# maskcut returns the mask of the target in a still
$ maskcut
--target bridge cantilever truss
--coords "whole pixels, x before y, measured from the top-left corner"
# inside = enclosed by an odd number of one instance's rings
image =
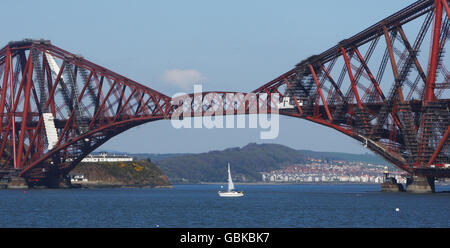
[[[25,40],[18,42],[12,42],[0,51],[1,57],[2,87],[0,107],[3,120],[0,124],[2,139],[0,150],[2,157],[0,165],[3,170],[12,169],[20,171],[20,175],[35,181],[58,177],[66,174],[86,155],[118,133],[140,124],[165,118],[169,115],[171,98],[73,54],[51,45],[48,41]]]
[[[301,61],[291,70],[251,92],[256,97],[257,109],[251,109],[249,94],[223,92],[203,93],[198,100],[194,94],[184,96],[184,103],[172,98],[59,48],[44,40],[26,40],[10,43],[0,50],[0,176],[15,172],[26,179],[29,184],[55,185],[77,165],[82,158],[114,136],[132,127],[156,120],[168,119],[178,111],[191,116],[259,113],[261,106],[271,111],[275,108],[279,114],[301,118],[335,129],[357,140],[398,167],[410,173],[436,177],[450,177],[450,169],[444,168],[449,164],[450,148],[448,144],[450,112],[449,72],[446,68],[445,46],[449,39],[449,0],[423,0],[413,4],[325,51]],[[258,100],[260,95],[265,95],[266,101]],[[280,101],[288,104],[279,106]],[[207,98],[212,95],[216,100]],[[230,94],[236,98],[229,99]]]
[[[298,63],[295,68],[255,90],[254,92],[278,92],[285,96],[291,97],[296,104],[296,110],[285,114],[303,118],[334,128],[364,143],[367,147],[397,166],[411,173],[421,170],[424,174],[431,165],[439,167],[449,163],[450,149],[448,145],[449,123],[449,73],[446,68],[445,45],[449,39],[449,14],[448,1],[419,1],[349,38],[343,40],[333,47],[320,54],[312,56]]]

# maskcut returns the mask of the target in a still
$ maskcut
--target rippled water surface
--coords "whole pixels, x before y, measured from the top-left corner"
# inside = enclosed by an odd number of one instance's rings
[[[217,193],[221,185],[176,185],[172,189],[63,189],[27,190],[0,190],[0,227],[446,227],[450,227],[450,192],[450,187],[438,187],[439,194],[381,193],[379,185],[237,185],[238,190],[243,190],[246,196],[239,198],[220,198]]]

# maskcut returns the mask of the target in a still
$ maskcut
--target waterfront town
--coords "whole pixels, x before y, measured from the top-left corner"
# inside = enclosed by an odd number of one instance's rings
[[[292,183],[337,183],[341,182],[348,183],[382,183],[385,177],[384,173],[388,172],[390,177],[395,177],[398,183],[406,183],[406,174],[399,170],[388,167],[384,165],[336,160],[329,160],[309,158],[304,164],[293,164],[288,166],[283,169],[266,172],[262,172],[262,181],[267,182]]]

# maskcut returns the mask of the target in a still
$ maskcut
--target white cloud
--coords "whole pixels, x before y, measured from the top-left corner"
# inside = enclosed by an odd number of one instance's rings
[[[182,69],[172,69],[170,70],[166,70],[161,77],[162,80],[170,84],[175,85],[181,88],[186,89],[190,88],[191,87],[195,84],[199,84],[203,83],[207,80],[206,77],[196,70],[192,69],[180,70]]]

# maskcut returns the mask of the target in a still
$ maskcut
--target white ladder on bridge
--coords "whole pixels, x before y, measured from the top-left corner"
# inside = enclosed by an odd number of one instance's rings
[[[43,117],[46,134],[48,143],[48,150],[51,150],[56,144],[58,140],[58,137],[57,130],[54,123],[54,118],[52,113],[43,113]]]

